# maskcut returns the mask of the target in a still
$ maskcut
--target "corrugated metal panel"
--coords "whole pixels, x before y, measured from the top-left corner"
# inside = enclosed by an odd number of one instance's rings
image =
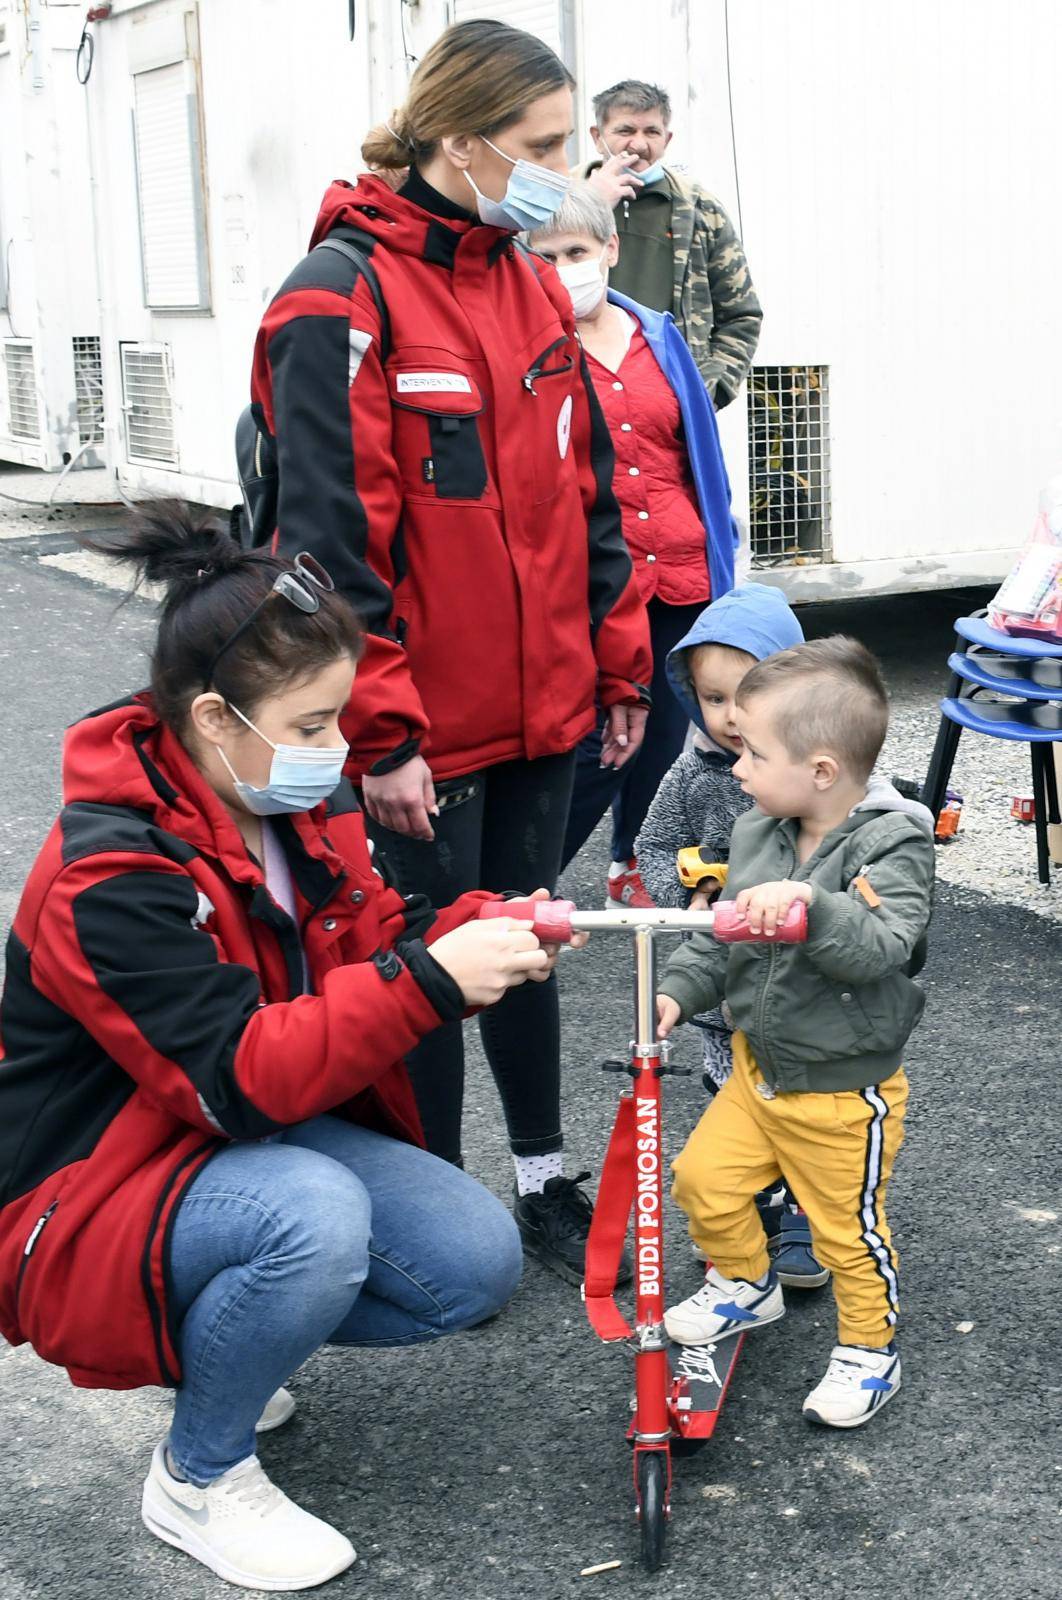
[[[40,443],[41,433],[33,346],[32,341],[8,339],[4,344],[4,358],[8,403],[8,433],[11,438]]]
[[[492,4],[479,4],[472,0],[452,0],[452,18],[455,23],[477,18],[490,18],[539,36],[560,55],[564,54],[562,7],[558,0],[497,0]]]
[[[169,346],[127,343],[120,346],[124,412],[126,420],[126,451],[129,461],[174,467],[178,465],[172,397],[172,377]]]
[[[198,106],[190,62],[179,62],[134,76],[134,119],[145,303],[152,308],[199,309],[207,306],[206,255],[198,139]]]
[[[101,350],[99,336],[75,336],[72,341],[73,349],[79,440],[81,444],[103,442],[103,423],[104,419]]]

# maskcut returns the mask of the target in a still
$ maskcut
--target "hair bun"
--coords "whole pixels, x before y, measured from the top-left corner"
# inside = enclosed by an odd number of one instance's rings
[[[87,548],[135,568],[135,588],[145,582],[165,585],[170,599],[195,583],[235,570],[245,563],[248,557],[213,513],[200,511],[177,499],[154,499],[140,503],[118,530],[93,534],[80,541]]]

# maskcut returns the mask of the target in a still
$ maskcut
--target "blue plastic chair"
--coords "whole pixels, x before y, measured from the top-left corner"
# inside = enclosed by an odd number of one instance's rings
[[[942,718],[921,798],[937,819],[943,803],[963,728],[986,736],[1030,744],[1039,881],[1050,883],[1048,825],[1060,824],[1058,788],[1051,744],[1062,741],[1062,646],[1009,635],[992,628],[981,614],[956,620],[956,648],[947,661],[952,674],[945,698],[941,702]]]

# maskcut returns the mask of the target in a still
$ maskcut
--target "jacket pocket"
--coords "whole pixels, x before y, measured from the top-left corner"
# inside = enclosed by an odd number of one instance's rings
[[[469,374],[432,363],[430,369],[424,364],[413,367],[406,363],[388,368],[390,399],[395,412],[394,435],[395,455],[407,497],[424,499],[481,500],[488,488],[489,476],[478,420],[485,408],[480,386]]]
[[[24,1280],[32,1258],[42,1235],[48,1223],[56,1211],[59,1200],[53,1200],[47,1208],[37,1219],[27,1238],[19,1263],[14,1290],[14,1313],[17,1320]]]
[[[902,974],[894,974],[882,980],[851,989],[852,1003],[861,1036],[867,1049],[876,1052],[892,1051],[901,1048],[921,1016],[925,1003],[925,995],[921,988]]]
[[[520,449],[531,462],[533,504],[540,505],[555,498],[572,469],[570,447],[575,363],[568,337],[563,334],[543,344],[541,335],[525,349],[520,358],[523,371],[521,380],[525,394],[525,423],[521,431]]]

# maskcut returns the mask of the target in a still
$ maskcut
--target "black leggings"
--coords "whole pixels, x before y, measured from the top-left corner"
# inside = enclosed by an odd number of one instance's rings
[[[433,820],[434,842],[418,841],[369,822],[370,835],[398,878],[403,892],[421,892],[441,908],[472,888],[529,893],[540,885],[553,892],[558,874],[572,787],[575,757],[574,752],[533,761],[515,761],[435,784],[441,815]],[[513,1153],[533,1156],[560,1150],[560,1033],[557,985],[553,977],[544,983],[527,982],[478,1016],[483,1046],[499,1091]],[[462,1024],[450,1022],[426,1037],[407,1059],[429,1150],[450,1162],[460,1163],[464,1072]]]

